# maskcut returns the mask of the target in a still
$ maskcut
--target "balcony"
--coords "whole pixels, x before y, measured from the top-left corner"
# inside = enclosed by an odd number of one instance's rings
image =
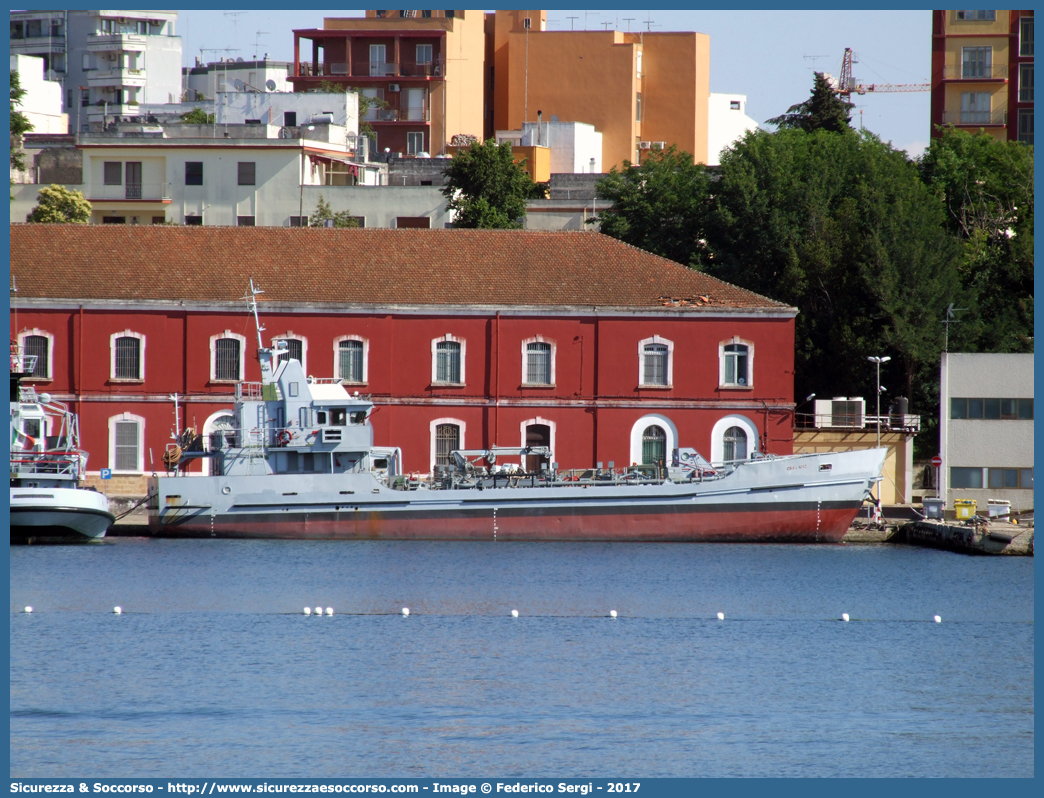
[[[364,120],[370,122],[419,122],[426,123],[430,122],[430,109],[427,104],[410,106],[404,104],[390,103],[388,108],[372,108],[364,115]]]
[[[1008,68],[1006,64],[987,65],[975,64],[966,64],[944,67],[943,74],[943,80],[980,81],[999,81],[1008,79]]]
[[[1007,122],[1007,109],[988,111],[947,111],[943,113],[943,124],[958,126],[1005,126]]]
[[[88,34],[86,48],[88,52],[143,52],[146,48],[146,39],[145,35],[135,34],[107,33],[103,34]]]
[[[82,108],[82,113],[84,113],[87,119],[93,121],[99,121],[103,115],[111,117],[140,116],[140,108],[139,104],[135,102],[118,104],[114,103],[90,105]]]
[[[315,64],[302,62],[298,64],[298,77],[345,77],[362,78],[371,77],[378,78],[401,77],[422,78],[443,77],[444,68],[440,58],[430,62],[403,61],[399,63],[380,61],[361,60],[350,62],[322,62]]]
[[[87,77],[89,87],[112,87],[143,88],[146,84],[146,71],[142,69],[121,68],[104,71],[89,71]]]
[[[92,186],[87,189],[88,200],[92,202],[107,201],[170,202],[169,185],[165,182],[154,182],[152,183],[133,183],[117,185],[110,185]]]

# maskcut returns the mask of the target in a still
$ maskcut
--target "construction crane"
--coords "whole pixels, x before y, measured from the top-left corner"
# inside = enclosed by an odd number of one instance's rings
[[[852,48],[845,48],[840,79],[835,90],[839,96],[850,101],[852,93],[862,95],[869,93],[898,92],[912,92],[931,91],[931,83],[905,84],[868,84],[856,83],[852,73],[852,64],[858,60],[854,57]]]

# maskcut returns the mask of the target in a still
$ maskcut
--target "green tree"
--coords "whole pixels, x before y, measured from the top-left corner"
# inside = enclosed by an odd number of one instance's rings
[[[694,164],[691,154],[678,151],[673,145],[666,150],[651,152],[641,164],[635,165],[625,160],[622,172],[615,167],[596,184],[597,198],[612,204],[598,215],[601,232],[647,251],[681,263],[696,266],[705,258],[706,220],[710,198],[709,180],[706,168],[701,164]]]
[[[89,201],[85,199],[81,192],[68,189],[60,185],[52,185],[40,190],[37,200],[38,204],[27,216],[26,221],[32,223],[89,223],[92,209]]]
[[[381,98],[366,96],[347,87],[346,85],[323,79],[316,87],[308,90],[317,93],[330,93],[341,94],[349,92],[358,94],[359,133],[373,139],[375,135],[373,127],[365,118],[371,109],[389,109],[389,103]]]
[[[983,132],[972,133],[951,128],[942,129],[940,137],[934,138],[919,165],[924,181],[946,205],[948,228],[961,245],[960,269],[962,292],[953,298],[955,304],[968,309],[954,329],[958,337],[956,343],[967,351],[1033,352],[1034,290],[1034,174],[1033,147],[1015,142],[998,140]]]
[[[811,132],[818,130],[825,130],[836,133],[850,131],[850,115],[853,104],[841,99],[823,74],[816,72],[814,78],[814,85],[810,97],[802,103],[791,106],[785,114],[768,120],[769,124],[775,124],[781,129],[795,129]]]
[[[501,229],[520,228],[526,212],[526,201],[534,193],[534,183],[521,166],[514,162],[510,143],[497,144],[492,138],[484,143],[474,143],[458,151],[445,171],[447,182],[442,192],[449,201],[448,206],[455,214],[453,226],[463,228],[497,228]]]
[[[206,113],[204,109],[198,107],[180,115],[181,123],[202,125],[209,124],[214,124],[215,120],[215,115]]]
[[[315,227],[325,227],[327,221],[332,221],[332,226],[338,228],[355,228],[359,226],[357,220],[352,217],[350,210],[333,212],[329,204],[320,192],[317,199],[317,206],[315,211],[309,218],[309,225]]]
[[[775,133],[752,132],[722,158],[720,184],[715,187],[715,206],[709,225],[712,272],[723,279],[797,307],[795,361],[796,396],[812,391],[866,396],[872,382],[866,356],[888,354],[894,359],[881,373],[893,396],[904,392],[919,408],[931,407],[942,342],[941,314],[959,290],[955,242],[945,229],[943,204],[922,184],[915,163],[871,134],[839,136],[821,129],[812,133],[786,128]]]
[[[26,90],[21,87],[19,73],[11,69],[10,74],[10,164],[12,169],[21,170],[25,168],[25,154],[21,147],[23,135],[34,129],[23,112],[16,110],[22,103]]]

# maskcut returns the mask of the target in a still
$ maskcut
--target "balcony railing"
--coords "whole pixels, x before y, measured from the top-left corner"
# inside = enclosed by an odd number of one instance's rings
[[[119,200],[128,200],[153,201],[158,202],[170,199],[169,185],[165,182],[157,182],[153,183],[133,183],[121,185],[111,185],[91,186],[88,191],[90,201]]]
[[[1002,126],[1006,124],[1007,110],[1003,109],[988,111],[948,111],[943,113],[943,123],[953,125]]]
[[[397,122],[401,121],[420,122],[430,122],[430,109],[426,104],[421,106],[399,106],[394,104],[389,108],[372,108],[365,114],[364,119],[371,122]]]
[[[944,67],[943,76],[944,80],[966,80],[970,81],[1001,80],[1008,78],[1008,68],[1006,64],[984,65],[961,65]]]
[[[102,34],[88,34],[86,49],[91,52],[103,52],[119,50],[143,51],[146,47],[147,38],[141,34],[119,33],[104,33]]]
[[[322,62],[315,64],[302,62],[298,64],[298,77],[349,77],[443,77],[444,68],[440,58],[430,62],[405,61],[398,63],[382,61],[361,60],[350,62]]]
[[[144,87],[146,82],[146,71],[142,69],[123,68],[104,71],[92,71],[87,73],[88,84],[92,86],[118,86],[125,85],[133,87]]]
[[[871,415],[849,414],[810,414],[796,413],[795,418],[795,429],[802,430],[858,431],[876,432],[879,420],[881,432],[902,432],[906,434],[919,433],[921,425],[920,416],[907,414]]]

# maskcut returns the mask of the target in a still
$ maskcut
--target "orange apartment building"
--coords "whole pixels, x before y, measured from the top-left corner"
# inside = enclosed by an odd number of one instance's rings
[[[708,35],[692,32],[546,31],[546,11],[510,11],[487,13],[487,53],[492,54],[492,64],[487,64],[487,106],[492,105],[492,125],[487,118],[486,136],[491,136],[494,130],[518,130],[524,122],[552,119],[592,124],[603,136],[602,168],[622,167],[623,161],[639,162],[643,151],[673,145],[692,154],[696,162],[706,162],[708,155],[708,121],[710,46]]]
[[[705,163],[708,156],[709,36],[691,32],[547,31],[545,11],[367,11],[365,18],[325,18],[323,29],[294,30],[294,64],[290,79],[296,92],[310,89],[327,80],[382,101],[386,107],[371,109],[366,117],[376,133],[376,147],[406,154],[444,155],[458,133],[489,139],[496,130],[519,130],[524,122],[553,119],[591,124],[603,135],[602,169],[640,160],[643,151],[675,145]]]
[[[998,139],[1033,143],[1033,36],[1034,14],[1032,10],[991,10],[979,11],[935,10],[933,16],[931,120],[933,137],[938,135],[937,125],[950,125],[973,130],[981,129]]]
[[[466,133],[481,139],[483,131],[484,16],[482,11],[395,11],[367,10],[365,18],[325,18],[323,29],[294,30],[294,64],[290,79],[296,91],[307,91],[325,81],[339,84],[381,101],[382,107],[372,107],[364,118],[376,133],[376,148],[414,155],[419,153],[442,154],[455,135]],[[302,42],[307,44],[302,58]]]

